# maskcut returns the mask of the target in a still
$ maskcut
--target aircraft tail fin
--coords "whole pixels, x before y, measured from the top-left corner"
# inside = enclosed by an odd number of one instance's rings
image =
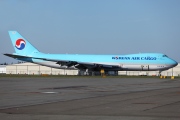
[[[28,41],[23,37],[16,31],[9,31],[9,34],[14,48],[16,53],[22,55],[30,55],[34,53],[38,53],[39,51]]]

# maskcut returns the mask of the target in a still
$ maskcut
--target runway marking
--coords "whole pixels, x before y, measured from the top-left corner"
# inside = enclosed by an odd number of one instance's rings
[[[88,87],[89,86],[66,86],[64,87],[59,87],[45,88],[41,88],[38,90],[42,90],[53,89],[74,89],[72,90],[76,89],[80,89]]]
[[[56,94],[60,92],[53,92],[49,91],[51,92],[42,92],[40,93],[49,94]]]

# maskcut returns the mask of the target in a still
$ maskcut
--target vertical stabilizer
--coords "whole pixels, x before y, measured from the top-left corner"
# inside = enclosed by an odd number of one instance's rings
[[[30,55],[36,53],[40,52],[35,48],[35,47],[31,45],[32,44],[28,42],[30,41],[28,41],[23,37],[16,31],[9,31],[9,34],[14,48],[16,53],[22,55]]]

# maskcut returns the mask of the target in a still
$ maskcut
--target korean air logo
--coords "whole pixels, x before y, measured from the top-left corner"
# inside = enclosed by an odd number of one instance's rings
[[[25,48],[26,43],[23,39],[20,39],[16,40],[16,42],[15,47],[19,50],[21,50]]]

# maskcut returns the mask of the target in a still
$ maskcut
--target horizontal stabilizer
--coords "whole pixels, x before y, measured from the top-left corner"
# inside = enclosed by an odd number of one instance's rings
[[[16,58],[32,58],[28,56],[17,55],[11,54],[9,54],[5,53],[7,54],[3,54],[9,57]]]

